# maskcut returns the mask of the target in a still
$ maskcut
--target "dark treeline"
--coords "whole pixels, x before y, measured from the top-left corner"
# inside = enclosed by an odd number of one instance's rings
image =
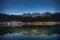
[[[4,13],[0,13],[0,22],[5,21],[19,21],[26,22],[30,22],[39,21],[37,22],[41,21],[45,22],[46,21],[52,21],[59,22],[60,20],[60,13],[53,13],[47,12],[43,14],[42,15],[44,16],[40,16],[32,17],[33,15],[32,16],[28,16],[16,15],[8,15]],[[44,14],[45,14],[46,15],[44,15]]]

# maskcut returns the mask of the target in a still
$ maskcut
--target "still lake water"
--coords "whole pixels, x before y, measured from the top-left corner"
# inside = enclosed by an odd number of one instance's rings
[[[15,34],[7,34],[3,36],[0,36],[0,40],[60,40],[60,35],[58,34],[46,35],[46,34],[34,35],[25,35],[17,33],[13,33]]]
[[[25,27],[29,29],[26,30],[24,27],[23,26],[21,31],[19,27],[19,29],[17,28],[15,28],[13,29],[14,28],[7,30],[7,33],[3,35],[0,35],[0,40],[60,40],[60,33],[59,35],[60,31],[59,33],[60,26],[58,27],[59,26],[54,27],[56,26],[49,26],[51,27],[47,26],[42,26],[38,27],[32,27],[34,28],[30,27]],[[39,31],[37,32],[41,32],[41,34],[32,34],[34,33],[37,31],[34,32],[33,30],[32,32],[33,29],[36,30],[39,28],[41,28],[38,30],[42,30],[43,31]],[[24,34],[23,35],[22,30],[26,32],[27,32],[27,30],[30,30],[31,32],[32,30],[31,34]],[[32,28],[31,30],[29,28]],[[47,32],[48,32],[48,33],[47,34]],[[51,34],[48,34],[49,33]]]

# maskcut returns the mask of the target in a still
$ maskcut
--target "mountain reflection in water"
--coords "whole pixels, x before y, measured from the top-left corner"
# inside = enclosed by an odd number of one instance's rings
[[[58,34],[46,35],[46,34],[34,35],[30,34],[32,35],[26,35],[18,33],[13,33],[15,34],[7,34],[3,36],[0,36],[0,40],[60,40],[60,35]]]
[[[59,33],[60,29],[60,26],[56,25],[51,25],[53,26],[28,26],[16,27],[7,28],[3,27],[5,28],[1,27],[3,28],[1,29],[1,28],[0,27],[1,32],[0,30],[0,39],[1,40],[60,40],[60,31]],[[5,29],[3,30],[2,29],[3,29]]]

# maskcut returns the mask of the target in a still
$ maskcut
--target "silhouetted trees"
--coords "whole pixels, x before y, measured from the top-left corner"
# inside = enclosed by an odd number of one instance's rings
[[[42,14],[36,13],[30,14],[32,13],[27,13],[23,15],[8,15],[4,13],[0,13],[0,22],[5,21],[21,21],[26,22],[30,22],[39,21],[37,22],[41,21],[45,22],[46,21],[56,21],[57,22],[58,21],[59,23],[60,19],[60,13],[53,13],[47,12]]]

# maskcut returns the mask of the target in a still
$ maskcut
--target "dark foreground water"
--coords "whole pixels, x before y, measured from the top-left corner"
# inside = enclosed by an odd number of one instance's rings
[[[16,27],[10,27],[12,28],[8,27],[0,27],[0,40],[60,40],[60,25],[54,25],[50,26],[28,26]]]
[[[58,34],[47,35],[45,34],[36,35],[30,34],[32,35],[26,35],[19,33],[15,33],[13,34],[8,34],[1,36],[0,35],[0,40],[60,40],[60,35]]]

